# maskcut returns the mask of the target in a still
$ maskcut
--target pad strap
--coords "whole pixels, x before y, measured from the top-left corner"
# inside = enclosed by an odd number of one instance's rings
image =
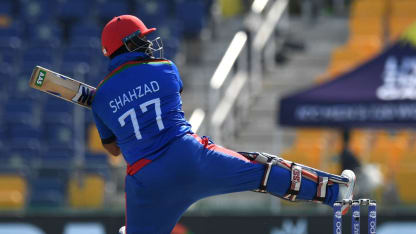
[[[289,189],[286,194],[282,197],[284,198],[291,201],[295,201],[297,196],[299,193],[301,185],[302,179],[302,167],[293,163],[292,162],[291,171],[291,185]]]
[[[326,194],[326,190],[328,183],[329,180],[328,177],[319,177],[319,182],[318,184],[316,196],[314,197],[313,201],[321,203],[325,200]]]
[[[313,182],[317,183],[317,190],[315,195],[312,200],[313,201],[323,203],[327,194],[327,187],[332,185],[335,183],[347,183],[348,179],[341,176],[335,175],[322,171],[300,164],[289,161],[274,155],[266,154],[268,153],[248,152],[238,152],[242,155],[251,161],[265,165],[265,169],[264,173],[259,189],[254,190],[258,192],[266,193],[267,184],[271,169],[275,165],[280,167],[291,171],[291,183],[289,188],[285,195],[281,197],[290,201],[295,201],[300,191],[301,186],[302,182],[302,177]]]
[[[263,175],[263,177],[259,188],[256,192],[267,193],[266,188],[267,188],[267,184],[271,169],[273,165],[273,160],[271,159],[264,165],[266,166],[265,171]]]

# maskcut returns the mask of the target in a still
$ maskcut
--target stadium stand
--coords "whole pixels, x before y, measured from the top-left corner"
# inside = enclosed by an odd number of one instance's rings
[[[81,180],[75,178],[71,178],[68,184],[68,195],[69,205],[74,208],[97,208],[102,207],[104,200],[104,193],[105,181],[101,176],[93,174],[89,174]]]
[[[9,181],[17,184],[15,188],[9,188],[9,192],[0,192],[0,209],[12,206],[20,209],[24,207],[27,199],[29,206],[70,206],[76,208],[99,208],[103,206],[104,190],[111,167],[120,167],[122,162],[112,163],[113,158],[109,158],[102,147],[100,139],[89,114],[85,117],[86,127],[86,148],[85,159],[86,165],[94,165],[84,168],[89,174],[84,179],[84,187],[71,177],[71,170],[66,171],[57,177],[55,167],[61,170],[63,165],[71,167],[74,163],[74,108],[78,108],[71,104],[27,89],[26,82],[34,65],[41,65],[95,85],[106,75],[107,60],[100,53],[100,35],[103,24],[115,15],[123,13],[135,14],[159,29],[156,33],[164,39],[165,57],[173,59],[177,56],[184,41],[190,38],[198,38],[203,30],[208,26],[212,1],[194,0],[154,1],[136,0],[112,1],[108,0],[95,0],[88,4],[81,0],[72,1],[32,0],[0,1],[0,64],[7,68],[0,71],[3,84],[0,89],[0,172],[5,171],[4,164],[11,168],[28,167],[38,175],[26,181],[24,176],[19,175],[15,177],[0,176],[0,185]],[[348,27],[351,32],[346,43],[336,48],[332,52],[327,72],[319,81],[331,79],[373,56],[385,47],[388,42],[395,39],[415,20],[416,2],[409,0],[364,0],[352,2]],[[408,132],[393,134],[354,129],[352,133],[350,146],[355,155],[365,162],[381,164],[383,168],[390,168],[396,173],[394,177],[402,200],[414,203],[414,186],[407,186],[406,178],[413,175],[412,169],[396,170],[407,165],[415,165],[412,138],[414,133]],[[296,131],[294,144],[284,150],[287,159],[300,162],[336,173],[339,173],[339,162],[335,160],[328,162],[340,148],[340,138],[333,131],[325,130],[300,129]],[[228,1],[222,5],[223,16],[234,15],[242,10],[240,1]],[[17,202],[11,201],[3,202],[9,195],[2,195],[15,190],[23,197]],[[18,77],[17,82],[8,79],[12,74]],[[43,14],[43,12],[56,12],[50,9],[57,9],[58,14]],[[404,164],[394,164],[399,157]],[[91,195],[91,199],[83,200],[87,193]],[[26,187],[30,187],[31,193],[26,194]],[[7,188],[1,185],[0,190]],[[386,176],[391,175],[384,171]]]
[[[59,207],[65,205],[66,199],[66,189],[65,182],[61,178],[57,178],[53,176],[47,176],[42,177],[38,177],[30,180],[30,192],[31,190],[29,201],[29,205],[32,207],[44,208],[45,207]]]
[[[318,76],[316,82],[318,83],[334,79],[354,68],[376,55],[399,37],[416,19],[414,12],[416,8],[416,2],[411,0],[356,0],[351,3],[348,22],[349,34],[348,38],[344,44],[333,49],[329,61],[326,73]],[[414,175],[415,156],[414,145],[414,130],[389,130],[351,129],[350,150],[358,157],[362,163],[376,165],[380,168],[386,183],[394,182],[398,189],[400,200],[406,203],[414,203],[416,192],[413,185],[406,184]],[[321,146],[323,153],[318,154],[318,158],[311,161],[304,157],[299,159],[309,163],[324,162],[332,154],[327,143],[331,139],[323,136],[329,134],[329,130],[316,130],[315,134],[309,135],[304,133],[305,129],[297,129],[294,144],[287,149],[288,153],[294,150],[300,141],[309,141],[310,148]],[[317,164],[324,169],[331,171],[322,164]]]
[[[27,194],[28,194],[27,183],[24,177],[20,175],[16,174],[0,174],[0,210],[19,210],[24,208],[26,204]]]
[[[35,65],[40,65],[96,86],[107,73],[107,59],[102,55],[100,42],[101,30],[105,23],[115,15],[126,14],[136,14],[151,26],[158,26],[157,36],[161,36],[164,41],[166,58],[175,59],[185,36],[198,37],[206,24],[210,12],[209,8],[213,1],[208,0],[188,1],[164,1],[124,0],[120,1],[100,0],[87,1],[79,0],[64,0],[60,1],[44,0],[2,0],[0,4],[0,63],[4,68],[0,73],[2,81],[0,99],[0,172],[8,171],[13,168],[34,174],[26,183],[24,176],[0,176],[0,209],[11,207],[22,208],[27,202],[28,207],[63,206],[98,208],[103,207],[104,185],[109,177],[111,167],[119,167],[123,165],[121,160],[110,160],[102,147],[92,122],[92,118],[87,111],[84,119],[86,130],[86,150],[84,158],[86,166],[83,170],[90,174],[84,178],[86,187],[79,187],[70,176],[75,162],[75,145],[78,141],[75,135],[74,105],[27,89],[27,81]],[[7,194],[20,193],[20,198],[9,199]],[[26,195],[26,186],[32,191]],[[2,186],[10,180],[10,186]],[[64,171],[57,177],[58,170]],[[192,14],[182,14],[191,10]],[[8,79],[13,76],[18,78]]]

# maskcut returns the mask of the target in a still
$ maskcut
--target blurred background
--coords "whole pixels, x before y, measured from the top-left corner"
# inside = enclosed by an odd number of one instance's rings
[[[415,122],[416,62],[415,30],[410,27],[416,19],[416,0],[129,0],[0,0],[0,234],[114,234],[124,222],[124,186],[125,164],[122,158],[109,156],[104,150],[88,110],[29,88],[28,83],[34,65],[40,65],[94,86],[107,74],[107,59],[101,54],[100,39],[102,27],[114,16],[124,14],[137,15],[149,27],[159,28],[154,35],[163,38],[165,57],[177,63],[184,84],[183,109],[197,134],[211,136],[214,142],[238,151],[262,151],[280,155],[286,159],[338,174],[345,168],[353,169],[358,175],[357,196],[377,200],[379,233],[413,233],[416,228],[416,140]],[[314,203],[290,203],[272,196],[251,192],[244,192],[208,198],[198,202],[190,208],[175,229],[173,233],[266,233],[275,234],[298,233],[331,233],[332,217],[330,208]],[[387,87],[387,97],[375,94],[380,86]]]

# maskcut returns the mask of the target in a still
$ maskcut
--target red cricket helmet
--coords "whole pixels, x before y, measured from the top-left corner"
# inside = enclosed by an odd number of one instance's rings
[[[142,21],[138,18],[134,16],[130,15],[121,15],[114,18],[107,23],[104,28],[101,36],[102,50],[104,55],[108,57],[109,56],[123,45],[123,39],[128,36],[140,30],[140,38],[156,30],[156,28],[147,28]]]

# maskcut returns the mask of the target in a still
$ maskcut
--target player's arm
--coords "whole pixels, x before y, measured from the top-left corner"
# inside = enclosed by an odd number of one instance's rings
[[[114,156],[117,156],[121,154],[120,149],[116,143],[115,138],[114,136],[114,140],[110,141],[109,141],[106,139],[102,139],[102,143],[104,148],[111,154]]]
[[[93,115],[96,126],[100,136],[103,147],[111,154],[115,156],[121,155],[120,154],[120,149],[117,144],[116,139],[116,137],[111,130],[104,123],[98,115],[93,111]]]
[[[175,64],[172,61],[171,66],[173,71],[172,73],[174,77],[174,79],[178,82],[179,90],[179,94],[182,94],[183,92],[183,83],[180,77],[179,72]]]

